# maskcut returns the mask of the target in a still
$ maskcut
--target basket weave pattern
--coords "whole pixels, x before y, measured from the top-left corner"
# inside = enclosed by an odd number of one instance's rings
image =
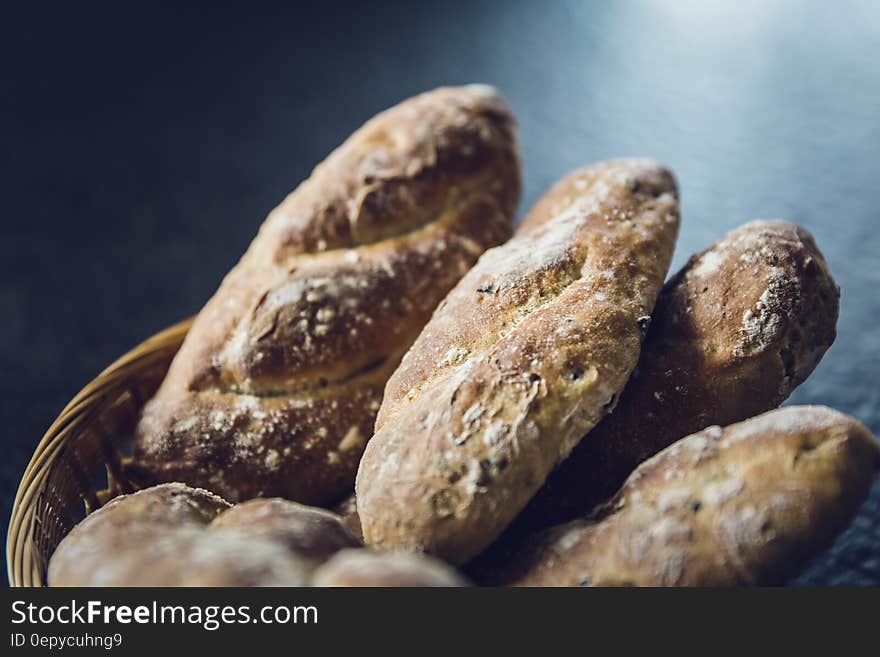
[[[75,396],[64,409],[40,441],[26,469],[16,495],[7,538],[7,562],[10,584],[14,586],[45,586],[48,561],[58,544],[77,522],[115,496],[140,488],[126,471],[127,458],[126,451],[141,407],[155,392],[192,323],[191,319],[175,325],[146,340],[109,366]]]

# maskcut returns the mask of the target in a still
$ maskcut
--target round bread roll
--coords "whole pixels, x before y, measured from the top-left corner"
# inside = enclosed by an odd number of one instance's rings
[[[303,559],[307,559],[317,565],[326,560],[341,549],[360,547],[361,543],[351,534],[341,517],[328,511],[277,498],[269,499],[256,499],[238,504],[219,515],[212,523],[212,531],[237,531],[261,539],[267,539],[283,546]]]
[[[439,560],[423,555],[407,553],[377,553],[367,549],[347,549],[341,551],[314,572],[313,585],[324,587],[449,587],[468,586],[468,582],[451,567]]]
[[[254,500],[235,507],[213,493],[170,482],[118,497],[85,518],[60,543],[49,563],[48,580],[50,586],[301,586],[308,585],[312,570],[340,549],[359,545],[338,516],[326,511],[278,499]]]

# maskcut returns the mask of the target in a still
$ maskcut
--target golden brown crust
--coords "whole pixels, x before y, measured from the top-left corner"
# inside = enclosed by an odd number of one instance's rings
[[[341,551],[315,571],[313,584],[320,587],[453,587],[468,586],[468,582],[452,568],[441,561],[422,555],[403,553],[376,553],[366,549],[348,549]]]
[[[49,563],[49,585],[57,586],[302,586],[308,582],[313,569],[342,549],[360,546],[359,542],[344,527],[341,518],[327,511],[279,499],[259,499],[232,506],[213,494],[177,483],[155,486],[133,494],[118,497],[79,523],[58,546]]]
[[[840,292],[810,233],[786,221],[753,221],[741,226],[693,258],[664,286],[652,315],[653,319],[637,365],[614,411],[592,430],[552,475],[509,530],[513,535],[573,519],[610,497],[639,463],[681,437],[713,424],[728,425],[777,407],[812,371],[835,338]]]
[[[372,431],[384,384],[438,302],[486,249],[507,239],[520,189],[519,161],[513,119],[499,95],[487,86],[443,88],[412,98],[372,119],[334,152],[267,219],[250,248],[198,316],[158,393],[145,409],[136,437],[134,475],[144,483],[178,480],[212,489],[234,501],[273,494],[319,505],[332,502],[351,488],[359,457]]]
[[[582,519],[544,531],[511,550],[511,562],[499,565],[500,582],[516,585],[542,586],[615,585],[662,586],[717,586],[783,583],[845,527],[867,494],[880,465],[880,448],[871,433],[859,421],[825,407],[795,406],[772,411],[724,429],[714,426],[682,439],[641,465],[607,506],[598,508],[592,518]]]
[[[584,188],[553,219],[486,253],[441,304],[388,383],[375,434],[362,458],[357,481],[358,510],[367,544],[434,553],[454,563],[463,562],[491,543],[540,486],[549,472],[610,407],[635,365],[642,337],[639,319],[650,313],[671,258],[678,226],[676,190],[672,174],[658,165],[641,159],[597,164],[570,175],[571,186]]]

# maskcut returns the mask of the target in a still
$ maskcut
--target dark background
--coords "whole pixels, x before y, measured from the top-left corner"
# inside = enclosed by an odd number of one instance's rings
[[[249,243],[262,219],[329,151],[374,113],[412,94],[443,84],[477,81],[498,85],[518,115],[526,168],[523,212],[551,182],[578,165],[612,157],[646,154],[670,164],[680,179],[684,221],[674,266],[748,218],[788,217],[812,230],[843,290],[838,340],[813,375],[791,398],[796,403],[825,403],[857,416],[880,434],[880,202],[880,4],[865,2],[471,2],[249,5],[236,8],[91,3],[31,4],[0,16],[0,222],[0,487],[4,534],[14,492],[34,445],[67,401],[102,368],[145,337],[197,311]],[[880,490],[879,485],[850,530],[796,582],[803,584],[880,584]]]

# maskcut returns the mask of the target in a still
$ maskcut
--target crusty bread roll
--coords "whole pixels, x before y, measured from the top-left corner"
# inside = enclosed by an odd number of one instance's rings
[[[279,499],[253,500],[234,507],[216,495],[178,483],[159,485],[128,495],[118,497],[88,516],[63,539],[50,560],[48,578],[50,586],[302,586],[308,584],[313,570],[340,550],[361,545],[346,529],[340,518],[326,511]]]
[[[378,553],[365,549],[346,549],[339,552],[320,567],[314,573],[313,585],[321,587],[450,587],[469,586],[468,582],[452,568],[441,561],[427,556],[405,553]]]
[[[509,530],[513,535],[563,522],[584,514],[611,496],[639,463],[678,439],[712,424],[728,425],[777,407],[806,379],[835,339],[840,292],[812,236],[804,229],[784,221],[754,221],[734,230],[703,252],[696,255],[665,285],[657,302],[637,366],[627,383],[617,407],[576,446],[568,458],[556,469]]]
[[[211,528],[217,530],[240,532],[249,536],[272,541],[280,544],[314,566],[321,564],[341,549],[361,547],[361,541],[351,533],[340,516],[325,510],[278,498],[253,499],[236,505],[220,514],[213,522]]]
[[[498,248],[488,251],[443,301],[388,383],[374,434],[363,456],[357,478],[357,507],[366,543],[379,547],[430,552],[456,564],[466,561],[491,543],[544,482],[547,475],[614,404],[638,358],[645,325],[668,268],[678,228],[677,190],[671,172],[644,159],[603,163],[575,172],[548,193],[558,204],[551,219]]]
[[[825,407],[793,406],[770,412],[724,429],[714,426],[680,440],[640,466],[610,503],[597,509],[590,518],[576,520],[538,534],[511,549],[509,563],[498,563],[500,576],[495,583],[537,586],[631,585],[644,586],[721,586],[783,583],[844,528],[863,501],[880,466],[880,448],[868,429],[857,420]]]
[[[232,501],[273,495],[315,504],[330,504],[351,490],[359,458],[372,431],[384,384],[438,303],[485,249],[507,239],[520,190],[520,169],[513,117],[496,91],[483,85],[439,89],[413,98],[373,118],[338,148],[268,217],[252,245],[196,319],[156,396],[147,404],[137,430],[132,476],[143,485],[165,481],[181,481],[210,489]]]

